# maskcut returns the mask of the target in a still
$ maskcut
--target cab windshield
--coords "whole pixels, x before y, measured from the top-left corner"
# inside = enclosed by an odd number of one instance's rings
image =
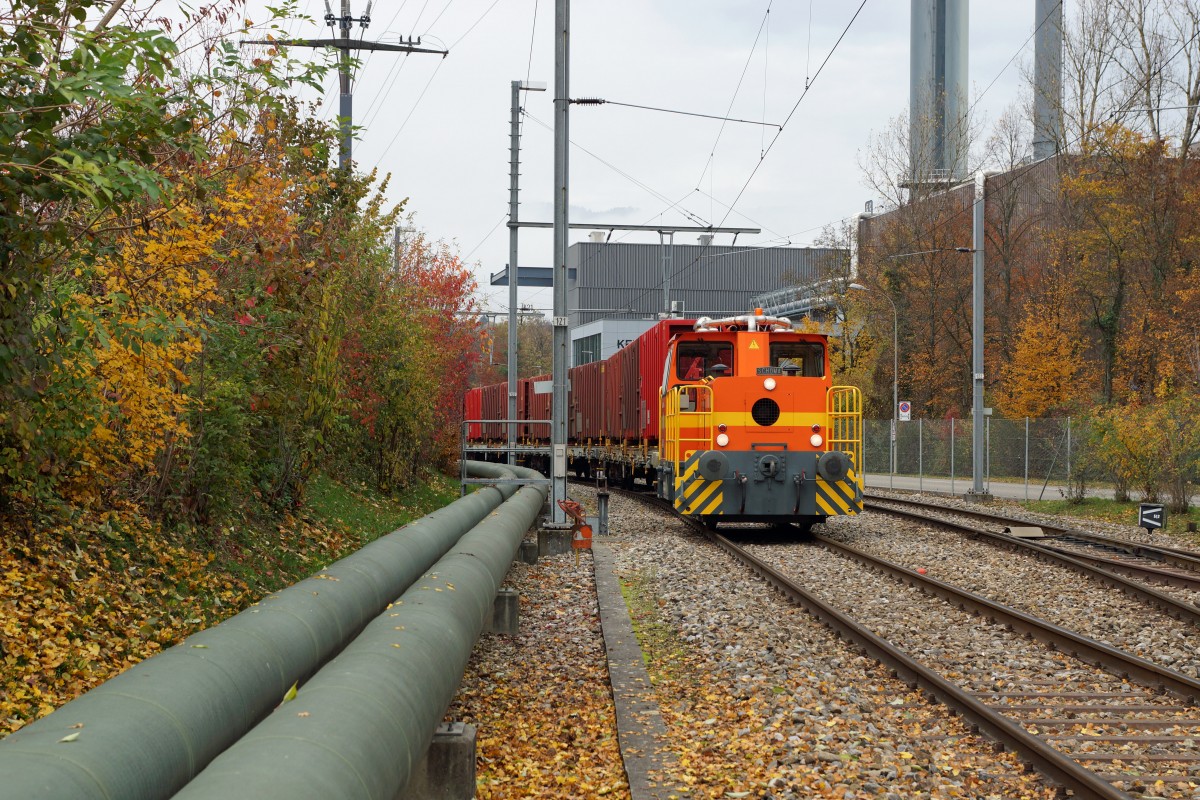
[[[770,345],[770,365],[781,369],[785,375],[807,377],[824,377],[824,345],[817,342],[777,342]]]
[[[734,371],[733,350],[731,343],[723,342],[685,341],[678,344],[676,359],[676,378],[685,381],[700,381],[708,377],[716,378],[732,375]]]

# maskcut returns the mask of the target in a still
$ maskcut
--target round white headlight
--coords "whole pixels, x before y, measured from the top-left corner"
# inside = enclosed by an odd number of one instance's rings
[[[817,433],[813,433],[810,438],[810,442],[813,447],[820,447],[824,441],[822,436]]]
[[[764,380],[764,387],[767,391],[771,391],[775,389],[777,384],[774,378],[769,377]]]
[[[723,447],[728,445],[729,441],[729,436],[724,433],[719,433],[716,438],[717,445]]]

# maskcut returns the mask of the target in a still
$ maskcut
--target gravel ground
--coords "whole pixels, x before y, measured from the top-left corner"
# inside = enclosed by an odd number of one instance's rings
[[[961,722],[859,654],[677,520],[613,494],[609,511],[617,568],[634,606],[633,613],[679,766],[671,781],[680,798],[834,798],[838,800],[932,798],[1052,798],[1055,790],[1008,753],[996,753],[991,742],[971,734]],[[514,565],[508,581],[522,593],[522,632],[518,637],[485,636],[477,649],[450,717],[479,724],[479,798],[629,796],[620,771],[602,642],[596,615],[590,558],[567,555],[542,559],[537,566]],[[856,576],[817,572],[812,579],[847,597]],[[574,493],[594,512],[592,493],[580,487]],[[891,603],[892,610],[903,618],[903,605]]]
[[[864,570],[859,565],[819,547],[790,544],[752,545],[750,550],[787,575],[822,575],[821,581],[807,581],[807,587],[831,605],[851,612],[854,618],[925,663],[938,666],[945,676],[976,693],[1027,690],[1033,685],[1046,692],[1100,692],[1126,695],[1138,705],[1161,708],[1127,716],[1188,721],[1195,718],[1194,710],[1180,713],[1170,711],[1179,702],[1173,697],[1156,695],[997,625],[978,618],[906,584]],[[1200,798],[1194,787],[1165,783],[1160,787],[1127,783],[1118,787],[1150,797]],[[836,527],[854,529],[858,542],[887,532],[878,515],[866,515],[857,522]],[[956,560],[954,576],[943,576],[938,569],[931,570],[933,576],[959,585],[990,565],[971,563],[960,566]],[[1190,746],[1174,744],[1144,747],[1139,753],[1200,755],[1194,741]],[[1122,768],[1147,774],[1180,773],[1157,764],[1128,762]],[[1059,701],[1046,701],[1038,712],[1015,714],[1021,718],[1070,716],[1053,708]],[[1096,723],[1091,732],[1120,734],[1126,731]],[[1003,567],[1005,551],[992,548],[995,560]],[[909,535],[904,538],[920,552],[928,551]],[[1076,629],[1080,620],[1072,614],[1072,622],[1063,626]],[[1190,774],[1200,783],[1200,765]],[[897,544],[899,556],[908,548]],[[1075,610],[1069,598],[1064,605]],[[1197,730],[1194,724],[1180,730]],[[1101,771],[1115,771],[1101,765]]]
[[[1156,533],[1128,525],[1079,521],[1074,527],[1091,533],[1114,537],[1119,539],[1153,545],[1186,549],[1195,545],[1191,541],[1180,541],[1179,537]],[[1001,527],[980,522],[976,519],[954,515],[953,510],[978,511],[978,504],[971,504],[958,498],[929,498],[940,506],[946,506],[947,513],[925,511],[926,515],[945,518],[952,522],[974,525],[980,524],[996,533],[1001,533]],[[1179,601],[1200,607],[1200,592],[1149,581],[1141,581],[1147,586]],[[996,507],[996,513],[1025,521],[1032,524],[1062,524],[1062,520],[1042,515],[1034,515],[1019,506]],[[909,530],[917,530],[916,523],[911,523]],[[899,499],[915,499],[911,494]],[[888,497],[877,498],[887,504]],[[1049,542],[1062,548],[1061,543]],[[1080,548],[1080,552],[1087,552],[1087,548]],[[1066,549],[1075,549],[1067,544]],[[945,532],[952,537],[956,534]],[[904,505],[899,510],[906,510]],[[963,536],[960,541],[967,541]]]
[[[979,503],[967,501],[958,496],[938,495],[925,495],[909,492],[893,491],[871,487],[868,494],[883,499],[892,496],[902,499],[928,500],[950,508],[961,508],[971,510],[985,510],[1027,521],[1033,524],[1042,523],[1064,525],[1132,541],[1155,545],[1200,551],[1200,534],[1168,534],[1161,531],[1149,531],[1131,524],[1122,524],[1099,520],[1058,517],[1028,510],[1016,502],[1001,498],[994,498],[992,502],[981,508]]]
[[[865,512],[858,520],[838,519],[825,524],[825,532],[832,538],[911,569],[925,568],[929,576],[1055,623],[1070,630],[1195,677],[1200,677],[1200,631],[1194,623],[1173,619],[1147,603],[1132,598],[1074,571],[1044,562],[1031,555],[1014,552],[947,531],[877,513]],[[1171,594],[1190,603],[1198,599],[1197,594],[1177,589]],[[1161,592],[1171,587],[1153,586]]]

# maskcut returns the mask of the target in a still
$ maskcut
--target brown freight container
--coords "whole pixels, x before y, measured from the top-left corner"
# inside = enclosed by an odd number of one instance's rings
[[[526,402],[525,414],[522,418],[528,420],[550,420],[553,394],[550,392],[540,393],[536,391],[536,384],[545,384],[552,383],[552,374],[545,374],[527,379]],[[529,429],[529,437],[535,440],[548,442],[551,437],[550,424],[530,424]]]
[[[519,378],[517,382],[517,419],[521,420],[525,420],[529,419],[528,412],[528,395],[532,391],[529,379],[525,378]],[[530,435],[530,426],[523,422],[518,425],[518,439],[523,440],[528,439]]]
[[[502,420],[507,418],[507,387],[505,383],[500,383],[482,387],[481,419],[490,420]],[[506,440],[506,429],[503,423],[493,421],[482,424],[482,432],[484,439],[498,441]]]
[[[604,393],[604,435],[618,442],[636,438],[637,374],[637,357],[640,341],[639,337],[607,359],[606,366]]]
[[[568,417],[568,439],[573,442],[582,443],[589,439],[595,441],[601,438],[603,434],[601,414],[604,400],[603,388],[604,374],[604,362],[595,361],[570,369],[570,399]]]

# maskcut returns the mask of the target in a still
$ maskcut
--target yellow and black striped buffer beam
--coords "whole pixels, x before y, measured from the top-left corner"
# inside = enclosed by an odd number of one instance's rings
[[[822,479],[816,480],[816,504],[818,513],[830,516],[845,515],[856,515],[862,511],[862,499],[857,477],[853,469],[850,469],[844,480],[833,483],[828,483]]]
[[[722,480],[707,480],[698,471],[701,452],[692,454],[683,464],[680,473],[675,476],[674,508],[682,515],[707,515],[720,514],[724,496]]]

